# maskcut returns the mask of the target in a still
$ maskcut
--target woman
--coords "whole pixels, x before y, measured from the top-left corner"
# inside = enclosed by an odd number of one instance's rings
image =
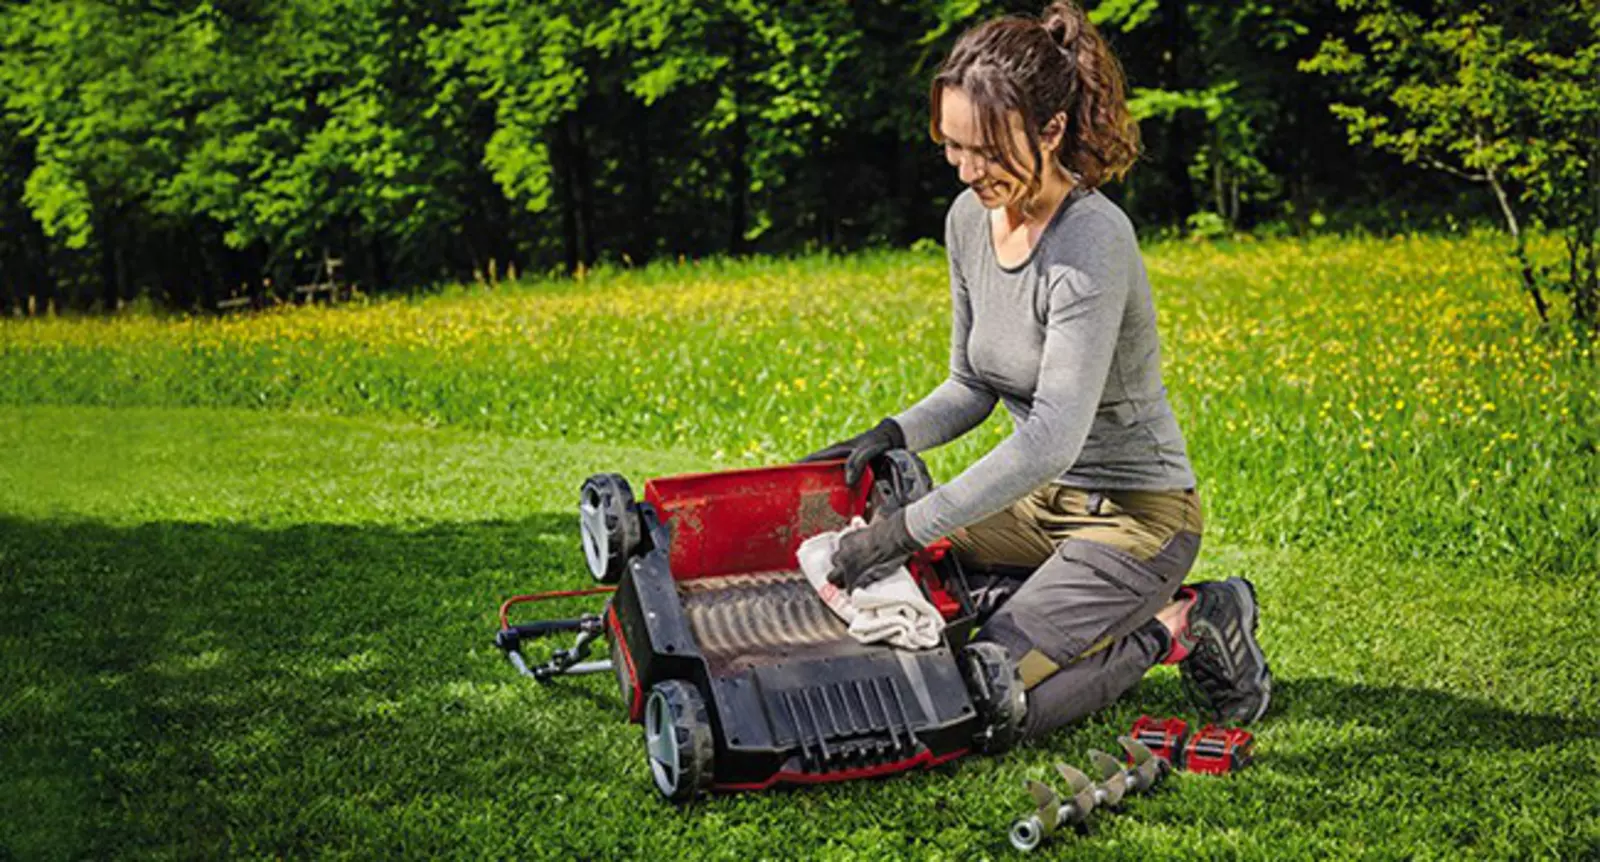
[[[1011,578],[1016,590],[983,623],[979,637],[1005,646],[1028,694],[1024,734],[1034,737],[1110,704],[1157,663],[1176,663],[1198,705],[1223,719],[1253,722],[1268,708],[1272,678],[1254,636],[1258,612],[1252,587],[1241,578],[1182,587],[1199,547],[1203,520],[1185,445],[1162,385],[1151,291],[1131,224],[1121,209],[1095,189],[1127,172],[1138,152],[1137,128],[1127,112],[1121,68],[1097,31],[1073,2],[1054,2],[1037,19],[1005,17],[979,25],[962,36],[931,84],[929,128],[967,188],[950,207],[946,227],[952,298],[952,345],[948,380],[911,407],[857,437],[808,456],[808,460],[847,458],[847,478],[854,483],[868,461],[890,448],[933,449],[975,428],[1003,400],[1016,422],[1012,435],[946,485],[913,504],[842,538],[830,579],[852,590],[899,566],[913,550],[946,536],[968,570],[991,581]]]

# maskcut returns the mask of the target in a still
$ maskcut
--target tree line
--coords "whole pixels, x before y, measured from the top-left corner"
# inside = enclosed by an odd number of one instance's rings
[[[656,258],[903,245],[941,234],[944,209],[960,187],[927,134],[927,87],[932,73],[962,29],[997,13],[1037,14],[1037,6],[969,0],[213,0],[0,0],[0,300],[4,310],[113,309],[142,295],[173,308],[212,309],[230,296],[280,296],[339,262],[339,276],[371,292],[467,279],[506,269],[579,271],[603,262],[636,265]],[[1410,74],[1445,79],[1467,67],[1444,54],[1438,67],[1395,71],[1380,61],[1427,34],[1373,30],[1371,16],[1389,13],[1413,24],[1472,19],[1578,65],[1560,70],[1583,88],[1586,50],[1600,32],[1587,0],[1548,4],[1407,0],[1103,0],[1086,4],[1125,66],[1146,150],[1128,180],[1109,189],[1143,228],[1301,230],[1330,220],[1402,227],[1433,218],[1497,218],[1497,201],[1419,156],[1377,133],[1404,135],[1404,116],[1382,130],[1372,125]],[[1501,169],[1502,192],[1517,197],[1542,174]],[[1329,110],[1346,102],[1379,106],[1361,116]],[[1578,175],[1596,160],[1578,144]],[[1483,164],[1466,163],[1456,173],[1480,176]]]

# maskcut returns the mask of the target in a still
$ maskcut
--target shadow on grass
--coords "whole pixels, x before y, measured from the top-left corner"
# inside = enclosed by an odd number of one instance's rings
[[[129,527],[0,519],[0,689],[8,693],[0,707],[0,858],[105,857],[150,849],[209,858],[241,851],[296,855],[346,842],[408,854],[451,851],[445,832],[390,819],[396,809],[447,800],[463,810],[517,797],[524,817],[561,803],[542,787],[516,790],[521,776],[616,772],[609,748],[637,744],[608,675],[562,683],[568,697],[516,676],[491,645],[499,600],[518,592],[586,584],[574,515],[541,515],[521,521],[401,528],[312,524],[270,529],[239,525],[155,523]],[[603,596],[557,602],[541,610],[560,616],[599,608]]]
[[[512,593],[586,584],[574,514],[543,514],[521,521],[401,527],[308,524],[275,529],[226,524],[156,523],[134,526],[0,519],[0,690],[10,693],[0,708],[0,859],[169,855],[211,858],[232,854],[297,856],[329,851],[406,857],[518,855],[532,832],[550,851],[582,846],[591,814],[579,802],[632,805],[651,796],[635,729],[624,723],[610,676],[564,681],[553,691],[514,676],[491,645],[498,602]],[[1378,765],[1421,783],[1445,752],[1475,759],[1597,737],[1593,723],[1556,715],[1522,714],[1444,692],[1364,685],[1316,678],[1281,681],[1273,720],[1328,725],[1326,740],[1271,755],[1261,768],[1318,782]],[[1112,712],[1180,707],[1172,680],[1155,680]],[[569,600],[534,613],[555,616],[598,608],[599,597]]]
[[[1348,743],[1352,756],[1415,755],[1421,751],[1466,751],[1484,754],[1534,750],[1552,745],[1600,741],[1600,726],[1594,717],[1517,712],[1485,701],[1438,690],[1354,683],[1329,677],[1281,678],[1276,679],[1271,709],[1257,730],[1288,722],[1321,725],[1328,733],[1343,727],[1359,740]],[[1113,709],[1140,714],[1193,716],[1194,710],[1174,676],[1163,679],[1148,678]],[[1308,755],[1273,755],[1274,770],[1320,772],[1329,757],[1343,756],[1329,749]]]
[[[1347,746],[1355,757],[1382,754],[1416,756],[1422,753],[1461,750],[1480,753],[1523,752],[1554,746],[1600,741],[1600,727],[1593,718],[1517,712],[1474,699],[1434,690],[1354,684],[1330,678],[1307,678],[1280,682],[1270,720],[1308,720],[1338,727],[1368,727],[1374,732]],[[1311,756],[1275,758],[1275,769],[1317,771],[1330,752],[1323,751]]]

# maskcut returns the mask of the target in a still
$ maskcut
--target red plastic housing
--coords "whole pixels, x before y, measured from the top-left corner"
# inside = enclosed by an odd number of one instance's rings
[[[1254,755],[1253,736],[1247,731],[1237,728],[1220,728],[1209,723],[1189,740],[1184,753],[1184,768],[1191,772],[1218,775],[1227,774],[1242,768],[1249,764]]]
[[[843,484],[843,462],[822,462],[657,478],[646,481],[644,498],[673,529],[669,564],[675,580],[794,569],[797,549],[805,539],[825,531],[843,529],[855,515],[864,515],[871,482],[870,473],[853,488]]]

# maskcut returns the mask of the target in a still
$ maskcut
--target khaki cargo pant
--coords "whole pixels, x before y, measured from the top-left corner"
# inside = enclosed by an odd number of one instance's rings
[[[1200,500],[1194,489],[1166,491],[1089,491],[1050,483],[1006,509],[949,536],[979,600],[980,637],[1007,646],[1029,692],[1025,733],[1032,738],[1090,714],[1113,702],[1164,657],[1168,638],[1154,615],[1175,596],[1196,558],[1203,528]]]

